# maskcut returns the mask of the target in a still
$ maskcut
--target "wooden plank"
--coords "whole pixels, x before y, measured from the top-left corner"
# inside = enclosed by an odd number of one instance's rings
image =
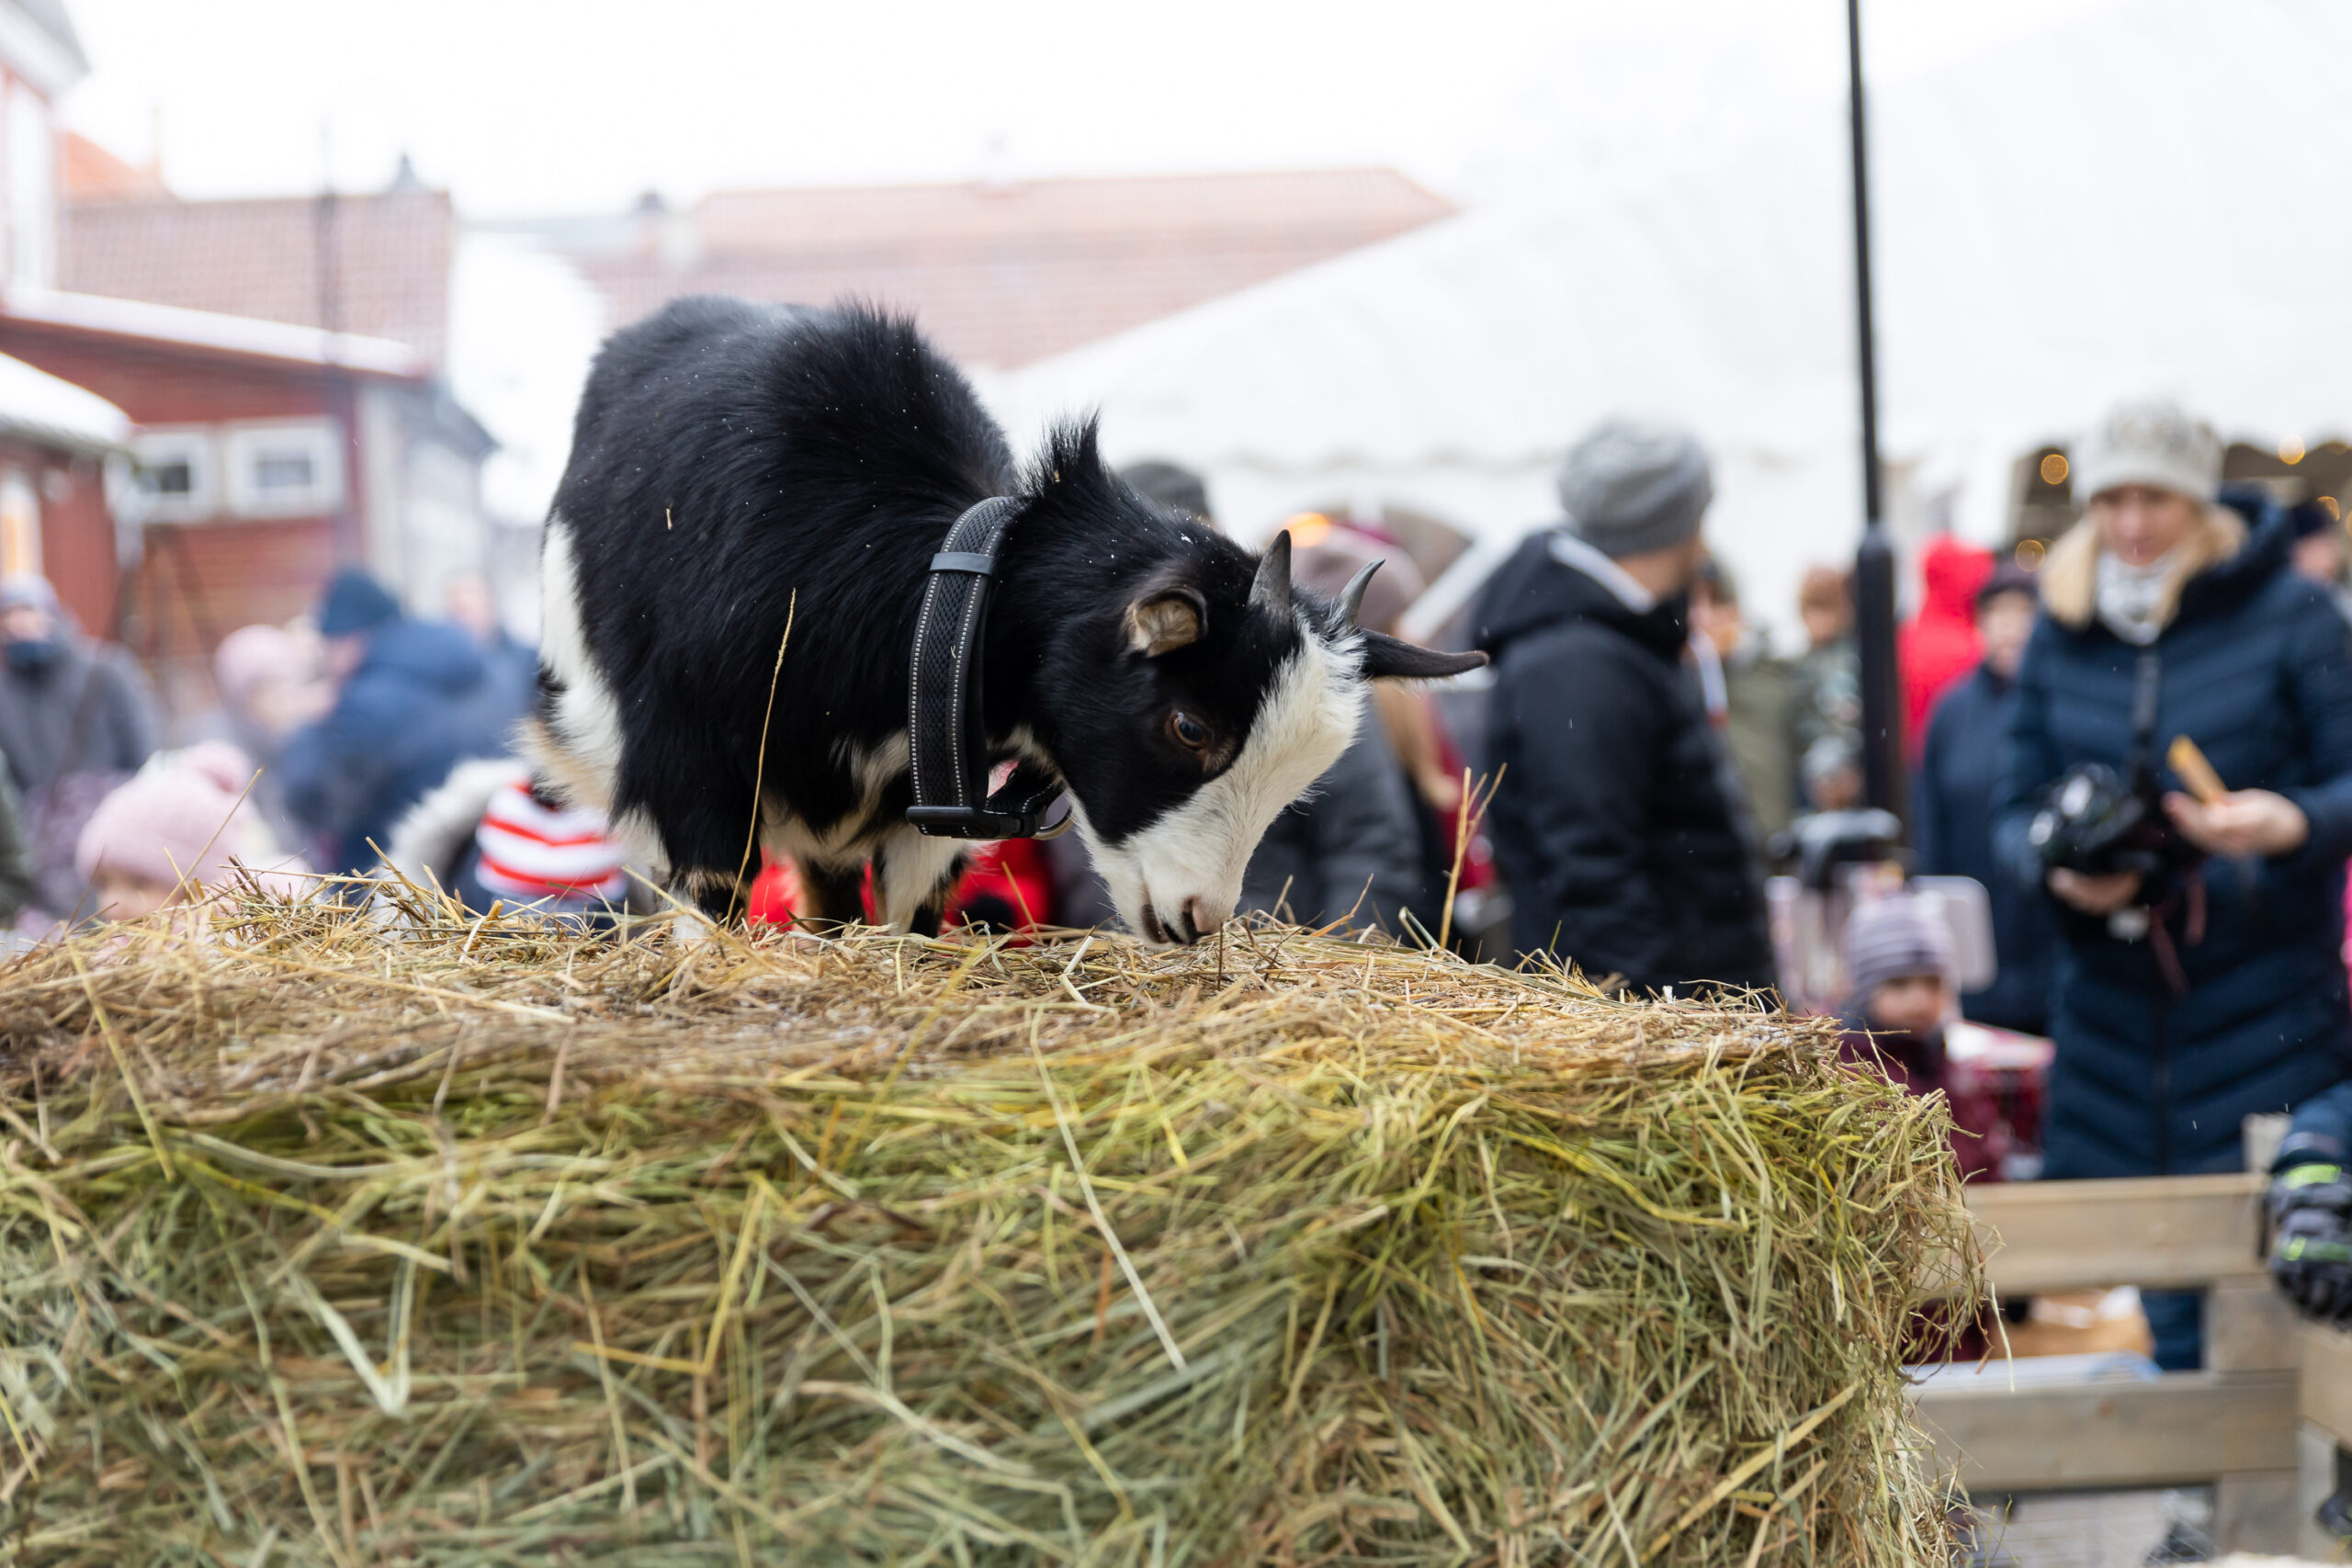
[[[2168,1373],[2158,1379],[2011,1390],[2002,1386],[1921,1389],[1915,1403],[1921,1427],[1934,1439],[1939,1463],[1956,1468],[1962,1486],[1980,1493],[2211,1483],[2232,1472],[2290,1471],[2297,1466],[2295,1374],[2199,1372]]]
[[[2300,1394],[2301,1419],[2331,1436],[2341,1446],[2352,1449],[2352,1332],[2308,1323],[2301,1329],[2302,1353]]]
[[[2259,1273],[2259,1208],[2264,1179],[2249,1172],[2110,1180],[1995,1184],[1970,1188],[1967,1199],[1988,1254],[1988,1273],[1997,1291],[2007,1296],[2130,1284],[2151,1288],[2192,1287]]]
[[[2207,1292],[2204,1366],[2215,1371],[2294,1371],[2301,1363],[2301,1321],[2290,1302],[2267,1275],[2217,1283]]]

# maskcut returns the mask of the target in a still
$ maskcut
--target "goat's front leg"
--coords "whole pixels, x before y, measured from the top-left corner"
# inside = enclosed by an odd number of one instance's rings
[[[827,867],[801,865],[798,877],[801,892],[798,923],[811,930],[838,929],[864,923],[865,917],[864,901],[865,866],[862,862],[844,866]]]
[[[908,827],[891,834],[876,855],[877,900],[885,925],[899,934],[917,931],[919,920],[925,928],[920,934],[936,935],[946,897],[961,869],[967,845],[963,840],[926,836]]]

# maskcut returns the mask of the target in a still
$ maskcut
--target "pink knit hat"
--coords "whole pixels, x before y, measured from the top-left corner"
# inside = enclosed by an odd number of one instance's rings
[[[252,860],[265,832],[251,806],[239,801],[254,770],[243,753],[227,742],[207,741],[162,760],[106,796],[85,827],[77,844],[75,868],[84,878],[95,878],[103,868],[164,886],[175,886],[184,877],[209,888],[226,877],[232,859]]]

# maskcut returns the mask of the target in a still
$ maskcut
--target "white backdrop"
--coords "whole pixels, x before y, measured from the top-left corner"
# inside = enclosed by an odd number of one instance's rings
[[[1693,424],[1716,452],[1718,498],[1709,531],[1760,615],[1786,628],[1804,567],[1849,553],[1860,522],[1843,105],[1787,113],[1699,166],[1601,178],[1566,157],[1472,212],[983,383],[1019,444],[1055,416],[1098,407],[1113,460],[1168,457],[1203,469],[1223,521],[1253,538],[1299,507],[1357,497],[1425,509],[1480,536],[1512,537],[1551,512],[1550,467],[1573,434],[1612,410],[1671,413]],[[2166,391],[2211,415],[2234,438],[2319,440],[2352,430],[2352,114],[2343,106],[2352,20],[2323,0],[2134,0],[1871,88],[1883,431],[1898,528],[1916,532],[1931,503],[1968,537],[1991,542],[2005,525],[2010,461],[2039,440],[2066,437],[2118,394]]]

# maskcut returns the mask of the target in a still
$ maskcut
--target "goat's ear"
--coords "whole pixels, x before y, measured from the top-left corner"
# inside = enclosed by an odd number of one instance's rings
[[[1363,675],[1368,679],[1438,679],[1457,675],[1489,663],[1487,654],[1478,651],[1450,653],[1426,649],[1375,631],[1364,630],[1358,634],[1363,638]]]
[[[1204,633],[1207,609],[1203,594],[1189,586],[1160,589],[1129,604],[1124,620],[1129,649],[1143,656],[1155,658],[1197,642]]]

